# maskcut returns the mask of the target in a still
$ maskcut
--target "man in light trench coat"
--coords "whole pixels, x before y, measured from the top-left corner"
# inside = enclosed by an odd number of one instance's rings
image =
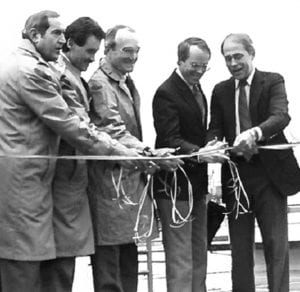
[[[53,183],[53,217],[54,235],[56,247],[56,258],[48,261],[43,264],[42,274],[43,292],[51,292],[55,291],[64,292],[71,292],[73,283],[75,268],[75,256],[86,256],[94,253],[94,239],[87,193],[87,161],[82,160],[57,160],[56,167]],[[63,80],[63,96],[69,107],[73,110],[84,120],[89,120],[88,114],[89,110],[89,92],[87,83],[81,76],[81,72],[86,71],[90,63],[94,61],[102,39],[104,38],[105,34],[97,22],[88,17],[80,17],[67,26],[65,33],[66,42],[63,46],[62,50],[63,52],[58,60],[54,65],[59,74],[64,74],[67,78],[68,84]],[[59,155],[80,155],[83,154],[73,146],[63,139],[61,139],[59,147]],[[64,89],[70,87],[76,91],[76,95],[69,95],[70,91]]]

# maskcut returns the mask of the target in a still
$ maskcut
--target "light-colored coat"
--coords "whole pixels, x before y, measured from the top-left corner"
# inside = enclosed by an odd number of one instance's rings
[[[87,172],[87,164],[85,160],[58,160],[56,166],[55,174],[53,182],[53,219],[56,250],[57,257],[82,256],[94,253],[94,239],[87,193],[87,185],[88,181]],[[69,81],[71,86],[76,92],[76,96],[68,94],[68,91],[63,91],[63,96],[69,107],[84,119],[89,120],[88,114],[89,108],[88,93],[80,77],[81,72],[75,67],[74,67],[66,56],[62,54],[60,61],[63,71]],[[64,140],[62,139],[59,146],[59,155],[78,155],[82,154]]]
[[[89,181],[88,194],[90,198],[91,209],[95,233],[96,245],[115,245],[133,242],[134,228],[136,222],[139,205],[138,204],[145,185],[145,178],[142,172],[123,169],[122,180],[122,185],[126,195],[135,205],[126,204],[117,198],[117,193],[112,181],[112,175],[117,183],[120,173],[120,169],[114,164],[106,162],[95,161],[89,164]],[[131,79],[131,93],[126,85],[124,76],[121,76],[103,59],[100,64],[100,68],[94,73],[89,82],[92,99],[90,115],[92,120],[97,126],[104,127],[104,130],[127,146],[141,150],[146,147],[141,141],[142,137],[139,112],[140,98],[136,89]],[[139,235],[149,231],[151,215],[151,198],[147,196],[141,216],[141,221],[139,227]]]
[[[109,154],[114,153],[114,143],[108,135],[103,135],[95,130],[71,111],[61,95],[61,88],[60,81],[54,72],[27,39],[21,45],[0,67],[0,155],[56,155],[58,150],[59,135],[78,148],[83,152],[89,154]],[[51,186],[55,167],[55,159],[33,159],[0,158],[0,258],[16,260],[44,260],[54,258],[56,254],[53,231]]]

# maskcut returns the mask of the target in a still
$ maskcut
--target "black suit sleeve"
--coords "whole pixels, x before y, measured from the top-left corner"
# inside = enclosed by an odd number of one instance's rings
[[[212,140],[216,137],[218,140],[222,140],[224,137],[224,127],[223,114],[224,114],[219,102],[219,97],[218,97],[216,88],[214,88],[212,95],[211,101],[210,112],[210,119],[209,128],[207,136],[207,142]]]
[[[288,102],[283,78],[281,75],[273,73],[270,77],[269,80],[270,83],[265,86],[268,90],[266,93],[266,98],[262,98],[262,104],[260,104],[259,109],[265,109],[266,112],[260,116],[265,117],[265,118],[258,126],[261,128],[264,138],[267,139],[278,133],[284,129],[288,125],[290,121],[290,117],[288,113]],[[263,102],[266,101],[266,104]]]
[[[190,153],[199,149],[200,147],[190,142],[183,138],[182,131],[180,124],[180,113],[178,109],[178,106],[175,101],[173,96],[171,94],[164,91],[159,88],[154,97],[153,104],[153,109],[154,125],[157,135],[156,147],[169,147],[176,148],[180,147],[180,153]]]

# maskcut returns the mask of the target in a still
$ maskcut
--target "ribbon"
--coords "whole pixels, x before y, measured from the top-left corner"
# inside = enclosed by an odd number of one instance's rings
[[[52,159],[75,160],[100,160],[109,161],[138,160],[149,161],[161,160],[180,159],[196,157],[201,160],[201,156],[205,157],[204,156],[217,153],[220,149],[212,149],[206,150],[205,147],[199,150],[199,151],[188,154],[184,154],[167,156],[153,156],[149,157],[145,156],[118,156],[114,155],[110,156],[104,155],[61,155],[63,156],[55,155],[41,155],[19,154],[0,154],[0,160],[1,158],[38,159]],[[300,142],[293,142],[295,143],[279,144],[267,145],[261,146],[257,146],[258,149],[273,150],[285,150],[294,148],[300,146]],[[221,149],[223,151],[229,151],[234,148],[228,146]]]
[[[147,182],[144,188],[141,196],[139,202],[139,208],[138,210],[137,217],[134,229],[135,235],[133,238],[134,239],[136,244],[137,244],[144,241],[148,239],[152,234],[154,224],[154,220],[155,214],[154,216],[155,211],[154,210],[156,207],[156,203],[154,199],[153,190],[153,175],[148,174],[147,177]],[[146,198],[148,194],[149,185],[150,187],[150,196],[152,201],[151,208],[151,214],[150,225],[149,230],[144,232],[143,234],[139,234],[139,226],[141,215],[141,214],[145,201]]]

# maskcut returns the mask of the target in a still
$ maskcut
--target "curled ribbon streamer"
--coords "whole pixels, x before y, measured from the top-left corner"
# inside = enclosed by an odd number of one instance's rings
[[[137,203],[132,202],[125,192],[124,188],[122,184],[123,169],[121,167],[117,183],[112,171],[111,174],[112,182],[116,192],[117,196],[116,198],[113,198],[113,200],[117,200],[120,208],[123,209],[122,203],[126,205],[139,205],[136,222],[135,224],[134,231],[135,234],[133,238],[137,244],[140,242],[142,242],[151,236],[153,230],[154,220],[154,213],[155,203],[153,193],[153,179],[152,175],[147,174],[147,182],[142,192],[139,202]],[[149,187],[150,185],[150,193],[152,202],[151,207],[151,217],[149,230],[143,233],[144,234],[139,234],[139,225],[141,214],[146,198],[148,194]]]
[[[153,176],[149,174],[147,176],[147,182],[144,188],[141,196],[139,202],[139,207],[137,215],[137,217],[134,229],[135,235],[133,238],[137,244],[146,240],[151,236],[153,230],[154,222],[154,210],[156,205],[155,204],[153,193]],[[149,230],[144,232],[143,234],[139,234],[139,226],[141,215],[142,210],[147,196],[149,194],[148,190],[150,185],[150,195],[152,203],[151,206],[151,217]]]
[[[177,174],[174,170],[174,194],[172,190],[171,188],[170,196],[172,203],[172,220],[174,224],[170,225],[171,227],[175,228],[179,228],[185,224],[185,223],[190,221],[193,208],[193,192],[191,183],[186,173],[182,167],[178,165],[178,168],[184,175],[187,181],[188,187],[188,205],[189,207],[188,212],[186,216],[183,216],[177,208],[176,206],[177,194]]]
[[[118,179],[117,184],[113,173],[113,171],[111,171],[111,175],[112,183],[116,192],[117,196],[116,198],[113,198],[113,200],[117,200],[119,205],[122,210],[123,208],[123,207],[121,203],[122,202],[129,205],[137,205],[137,203],[132,202],[128,196],[126,194],[124,190],[124,188],[121,182],[122,182],[123,168],[120,168],[119,176]]]
[[[235,204],[232,210],[226,214],[229,214],[235,210],[236,208],[236,214],[235,218],[237,219],[239,214],[244,214],[249,212],[250,203],[249,200],[247,193],[244,187],[238,171],[237,167],[233,161],[229,160],[227,161],[229,165],[232,178],[232,185],[230,186],[235,197]],[[247,207],[244,206],[241,202],[241,194],[243,195],[246,201],[247,205]],[[242,209],[242,211],[239,210]]]
[[[189,210],[186,216],[183,216],[177,208],[176,205],[177,197],[178,195],[177,190],[178,192],[177,183],[177,172],[175,171],[172,172],[173,176],[172,180],[171,185],[168,185],[167,180],[167,174],[164,180],[160,178],[159,178],[161,183],[163,184],[163,189],[162,189],[157,192],[162,192],[166,194],[170,198],[172,205],[171,211],[173,224],[169,225],[174,228],[179,228],[182,226],[191,219],[191,215],[193,207],[193,192],[191,183],[186,173],[182,167],[178,165],[178,168],[184,175],[187,181],[188,187],[188,200]]]

